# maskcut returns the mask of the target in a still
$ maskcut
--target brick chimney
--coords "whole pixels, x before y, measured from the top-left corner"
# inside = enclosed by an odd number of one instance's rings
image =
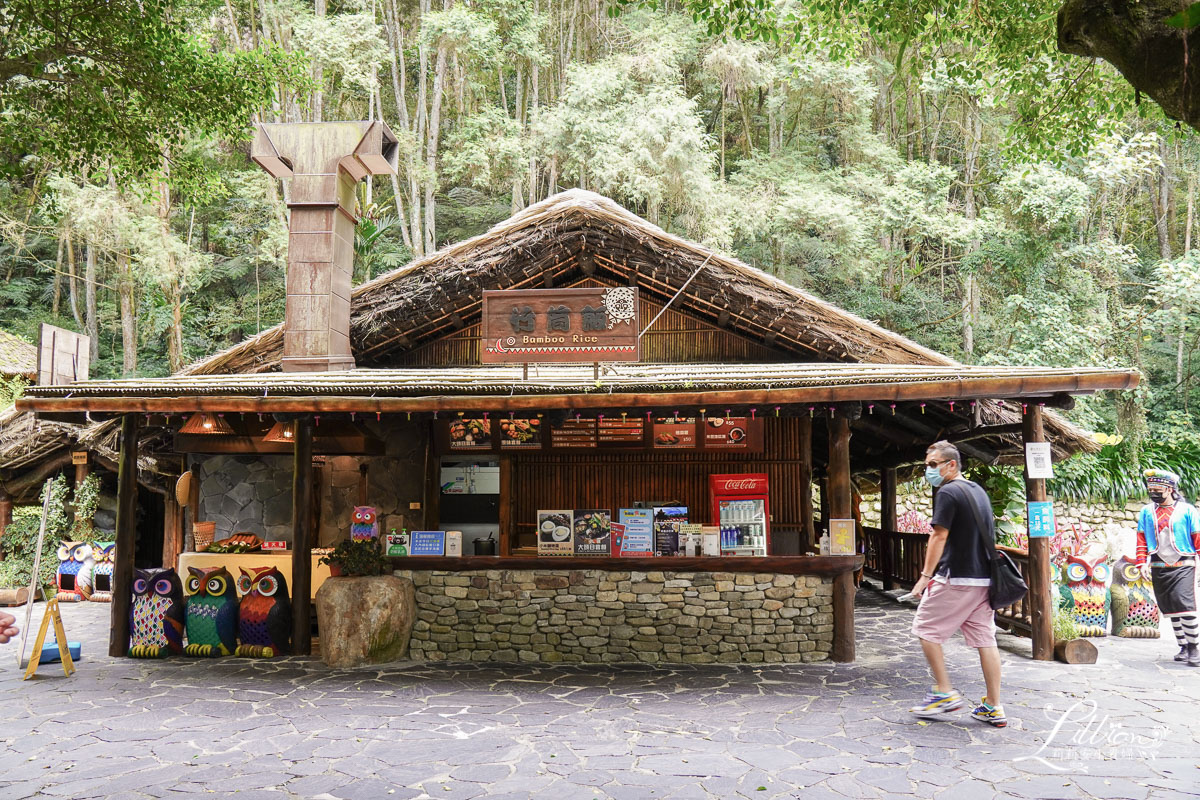
[[[394,173],[397,156],[397,139],[384,122],[353,121],[316,123],[258,124],[250,157],[274,177],[291,179],[288,201],[290,215],[284,335],[283,372],[351,370],[355,367],[349,336],[350,309],[356,216],[355,185],[367,176]]]

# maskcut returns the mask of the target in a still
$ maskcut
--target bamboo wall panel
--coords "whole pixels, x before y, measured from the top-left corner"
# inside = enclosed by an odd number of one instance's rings
[[[631,506],[634,501],[678,501],[689,508],[689,521],[712,525],[708,476],[715,473],[767,472],[773,531],[798,530],[802,524],[802,504],[798,488],[800,484],[799,420],[795,418],[765,419],[765,450],[761,453],[665,452],[627,453],[513,453],[513,529],[517,534],[516,546],[533,546],[537,509],[609,508],[615,515],[618,508]]]
[[[672,307],[643,335],[641,343],[641,361],[653,363],[752,362],[780,362],[794,359],[794,357],[748,338],[720,328]],[[480,364],[481,325],[475,322],[457,331],[408,351],[391,356],[383,363],[370,365],[375,367],[394,366],[455,366]],[[643,330],[663,308],[662,304],[648,300],[643,293],[639,306],[638,330]],[[586,279],[561,288],[577,288],[614,285],[609,282],[593,279]]]

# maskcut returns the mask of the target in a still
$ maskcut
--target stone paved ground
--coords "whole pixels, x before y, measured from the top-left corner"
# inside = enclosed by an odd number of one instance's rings
[[[920,723],[906,711],[928,682],[919,651],[907,633],[912,611],[868,589],[859,594],[859,660],[856,664],[761,667],[563,667],[399,664],[380,669],[333,671],[312,659],[139,662],[106,658],[107,606],[66,606],[64,616],[69,637],[84,642],[77,675],[66,679],[56,665],[43,665],[35,682],[22,683],[9,648],[0,648],[0,681],[5,705],[0,712],[0,797],[120,798],[210,796],[249,798],[514,798],[645,800],[719,798],[1034,797],[1172,798],[1200,795],[1200,671],[1173,663],[1168,641],[1097,640],[1101,663],[1090,668],[1031,662],[1026,641],[1002,636],[1010,727],[999,731],[974,722],[963,711],[947,721]],[[976,659],[959,640],[948,647],[953,674],[965,694],[983,694]],[[1098,708],[1089,728],[1083,718],[1092,702]],[[1146,739],[1140,750],[1127,742],[1136,735]]]

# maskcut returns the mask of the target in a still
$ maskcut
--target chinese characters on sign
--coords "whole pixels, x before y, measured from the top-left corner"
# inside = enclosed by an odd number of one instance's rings
[[[545,363],[639,361],[638,290],[632,287],[608,287],[604,288],[488,291],[483,292],[482,363]]]
[[[1025,444],[1026,452],[1026,462],[1028,477],[1032,479],[1053,479],[1053,472],[1051,446],[1049,442],[1030,442]]]
[[[1055,523],[1052,501],[1034,501],[1028,503],[1028,537],[1033,538],[1049,538],[1054,536],[1055,530]]]

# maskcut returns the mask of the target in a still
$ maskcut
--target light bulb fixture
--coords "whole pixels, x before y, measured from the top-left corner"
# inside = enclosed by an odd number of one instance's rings
[[[294,442],[295,434],[295,423],[291,421],[286,422],[276,422],[263,438],[263,442],[290,443]]]
[[[232,427],[226,422],[222,416],[207,412],[196,412],[184,423],[179,432],[183,434],[213,434],[230,435],[234,433]]]

